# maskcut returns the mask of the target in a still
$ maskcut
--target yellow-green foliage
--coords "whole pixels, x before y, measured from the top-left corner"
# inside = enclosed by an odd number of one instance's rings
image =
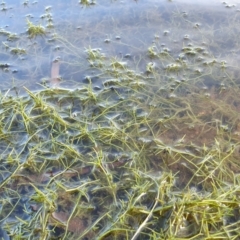
[[[171,31],[165,30],[162,36],[155,37],[155,42],[149,41],[143,49],[138,49],[135,42],[130,46],[119,38],[108,43],[106,48],[93,48],[79,45],[79,37],[84,38],[85,32],[73,31],[69,37],[61,28],[60,32],[52,25],[54,34],[46,41],[40,38],[33,42],[30,38],[46,35],[46,30],[40,25],[35,25],[27,19],[28,31],[14,46],[24,46],[24,48],[13,47],[13,42],[4,42],[4,52],[17,62],[23,53],[32,60],[35,53],[39,60],[43,51],[40,41],[45,43],[48,48],[63,55],[59,63],[60,72],[64,69],[71,72],[66,72],[62,81],[55,85],[53,77],[44,78],[44,85],[33,91],[22,79],[21,95],[16,87],[5,90],[5,85],[0,95],[0,218],[1,228],[13,239],[153,239],[193,239],[239,239],[240,225],[239,197],[240,171],[239,155],[240,143],[240,124],[239,120],[240,100],[238,69],[233,67],[218,55],[214,56],[213,47],[202,43],[203,39],[218,46],[201,28],[192,28],[197,24],[181,11],[173,12],[172,8],[168,13],[173,27],[193,30],[195,34],[191,44],[187,44],[189,37],[174,42],[172,50],[162,44],[162,37],[166,38],[166,44],[171,41]],[[37,81],[36,73],[40,68],[41,76],[49,69],[37,67],[31,62],[29,76],[33,76],[33,80]],[[130,50],[126,55],[112,54],[112,43]],[[11,73],[12,63],[0,62],[1,74]],[[46,19],[52,24],[51,7],[46,7],[42,20]],[[12,34],[0,29],[3,37],[7,38]],[[78,1],[82,4],[89,5],[92,1]],[[144,21],[151,20],[152,10]],[[68,76],[73,72],[80,75]],[[116,19],[110,19],[117,25]],[[91,44],[96,44],[93,37]],[[160,28],[157,24],[156,32]]]
[[[34,38],[38,36],[44,36],[46,33],[46,31],[44,27],[39,24],[40,25],[35,25],[27,19],[27,23],[28,29],[27,27],[27,32],[30,38]]]

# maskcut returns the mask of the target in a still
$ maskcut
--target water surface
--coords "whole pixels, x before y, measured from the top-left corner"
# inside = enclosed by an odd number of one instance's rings
[[[0,4],[0,91],[0,235],[7,239],[203,239],[238,239],[240,230],[239,189],[240,94],[239,87],[239,34],[240,10],[237,2],[176,0],[168,1],[151,0],[125,1],[114,0],[80,1],[90,3],[85,5],[76,0],[62,1],[9,1]],[[40,27],[43,32],[38,37],[29,31],[30,26]]]

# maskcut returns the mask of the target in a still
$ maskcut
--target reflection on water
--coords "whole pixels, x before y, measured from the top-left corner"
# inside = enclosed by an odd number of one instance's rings
[[[160,51],[168,50],[174,59],[181,55],[182,48],[190,45],[199,46],[204,46],[206,54],[198,57],[206,61],[213,57],[226,62],[232,67],[238,67],[238,43],[237,36],[239,32],[239,12],[236,5],[227,7],[227,3],[212,2],[190,3],[186,1],[105,1],[97,2],[96,5],[84,6],[73,0],[71,1],[59,1],[51,7],[48,1],[18,3],[11,1],[2,5],[1,20],[1,39],[2,43],[1,50],[1,78],[2,88],[10,88],[12,84],[17,86],[30,85],[33,89],[36,83],[41,83],[41,79],[45,79],[50,77],[51,62],[56,56],[60,56],[62,61],[60,72],[65,81],[82,81],[85,75],[89,75],[91,71],[84,50],[90,46],[94,49],[99,47],[109,57],[117,57],[129,63],[130,67],[141,72],[145,70],[145,66],[148,61],[147,54],[149,47],[156,45]],[[47,32],[46,36],[33,39],[29,39],[26,33],[27,25],[26,18],[36,24],[40,24],[46,28]],[[169,60],[157,67],[161,69],[171,63]],[[22,48],[24,52],[13,52],[13,48]],[[5,32],[11,33],[10,37]],[[61,39],[55,37],[61,35]],[[5,67],[7,63],[10,67]]]
[[[120,1],[101,0],[94,2],[90,0],[57,1],[49,5],[49,1],[9,1],[0,3],[1,13],[0,39],[2,43],[0,50],[0,206],[0,237],[18,239],[205,239],[237,239],[240,230],[239,221],[239,153],[240,127],[239,112],[240,108],[239,75],[239,31],[240,12],[236,2],[228,3],[217,1],[180,1],[138,0]]]

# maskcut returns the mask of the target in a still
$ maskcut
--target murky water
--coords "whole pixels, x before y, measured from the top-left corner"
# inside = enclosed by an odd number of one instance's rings
[[[0,238],[9,239],[103,239],[204,239],[236,237],[240,229],[238,186],[240,169],[239,159],[240,122],[239,118],[240,102],[239,40],[240,6],[237,2],[176,0],[133,0],[125,1],[115,0],[79,1],[75,0],[41,1],[8,1],[0,3],[0,91],[0,194]],[[38,27],[41,36],[35,36],[30,27]]]

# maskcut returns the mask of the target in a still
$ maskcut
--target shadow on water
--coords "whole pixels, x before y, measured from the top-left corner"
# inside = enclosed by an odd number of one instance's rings
[[[48,1],[9,1],[0,3],[0,39],[2,43],[0,50],[0,212],[0,239],[188,239],[239,239],[239,172],[240,121],[239,60],[239,28],[240,14],[238,3],[190,1],[186,0],[160,1],[151,0],[141,1],[80,0],[58,1],[50,6]]]

